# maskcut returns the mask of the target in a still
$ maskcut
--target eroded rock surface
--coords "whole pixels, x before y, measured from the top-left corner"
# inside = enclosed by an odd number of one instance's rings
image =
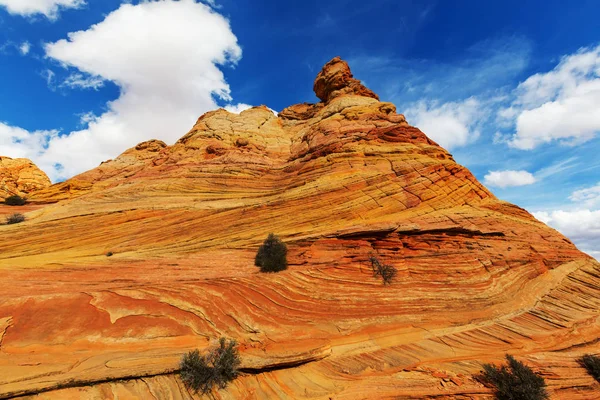
[[[0,201],[8,197],[15,195],[26,197],[36,191],[50,186],[51,182],[46,174],[42,171],[32,162],[28,159],[22,158],[13,159],[9,157],[0,156]]]
[[[485,362],[500,362],[508,352],[543,374],[554,399],[588,399],[598,397],[600,386],[575,362],[578,355],[600,352],[600,265],[559,234],[516,206],[500,201],[444,150],[353,78],[345,63],[334,58],[318,76],[314,87],[322,103],[293,105],[276,115],[262,106],[235,115],[221,109],[202,116],[187,134],[171,147],[156,141],[143,143],[95,169],[33,195],[32,201],[57,203],[30,211],[26,223],[0,227],[0,276],[7,284],[0,297],[0,397],[41,393],[36,399],[193,398],[174,372],[182,353],[204,347],[222,335],[238,340],[245,374],[215,396],[224,399],[342,399],[385,398],[490,399],[491,391],[472,378]],[[289,246],[289,270],[275,274],[261,274],[253,264],[255,252],[269,232],[277,233]],[[397,279],[389,286],[373,276],[369,258],[374,256],[398,269]]]

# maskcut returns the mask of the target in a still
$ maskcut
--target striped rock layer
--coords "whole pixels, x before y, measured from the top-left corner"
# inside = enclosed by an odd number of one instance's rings
[[[0,277],[5,284],[0,295],[0,398],[71,399],[188,399],[201,397],[188,390],[176,374],[181,356],[194,348],[205,349],[221,335],[238,340],[243,372],[237,380],[212,395],[218,399],[492,399],[492,391],[474,378],[485,362],[499,363],[508,352],[545,377],[552,399],[600,399],[600,386],[576,362],[582,354],[600,352],[600,265],[565,238],[518,207],[498,199],[448,153],[353,77],[346,63],[336,58],[326,65],[314,84],[320,103],[293,105],[276,115],[264,106],[233,114],[221,109],[201,116],[192,130],[171,147],[160,141],[145,142],[90,171],[35,193],[24,223],[0,227]],[[271,231],[287,242],[289,269],[276,274],[261,274],[253,264],[257,248]],[[370,256],[399,270],[395,280],[388,286],[372,274]]]
[[[0,156],[0,199],[2,202],[5,198],[16,195],[26,197],[33,192],[50,186],[51,182],[46,174],[42,171],[32,162],[28,159],[22,158],[13,159],[9,157]]]

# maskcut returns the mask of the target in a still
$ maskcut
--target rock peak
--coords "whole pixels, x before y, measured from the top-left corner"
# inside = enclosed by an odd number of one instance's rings
[[[374,92],[367,88],[358,80],[354,78],[349,66],[347,62],[343,60],[338,56],[329,61],[322,69],[317,76],[314,83],[313,89],[318,98],[325,103],[327,103],[334,98],[345,95],[356,95],[374,98],[378,100],[380,99]]]

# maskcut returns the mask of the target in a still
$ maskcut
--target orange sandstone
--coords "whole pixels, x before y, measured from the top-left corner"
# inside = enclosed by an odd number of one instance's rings
[[[600,387],[575,361],[582,354],[600,352],[600,265],[565,238],[518,207],[497,199],[448,153],[398,114],[393,104],[378,101],[377,96],[353,78],[346,63],[336,57],[318,75],[314,88],[322,103],[293,105],[276,115],[260,106],[235,115],[221,109],[202,116],[188,133],[172,146],[156,141],[145,142],[93,170],[35,193],[31,201],[46,205],[30,211],[24,224],[0,227],[0,274],[5,284],[0,303],[0,397],[41,394],[36,399],[194,398],[175,374],[182,353],[206,346],[221,335],[237,339],[245,373],[226,389],[214,394],[220,399],[340,399],[387,398],[491,399],[491,391],[472,378],[485,362],[500,362],[508,352],[543,374],[554,399],[597,399]],[[289,270],[276,274],[261,274],[253,264],[254,253],[270,231],[287,241]],[[385,286],[373,276],[368,259],[373,254],[399,270],[395,283]]]
[[[45,188],[52,185],[47,175],[28,159],[22,158],[13,159],[9,157],[0,156],[0,201],[12,195],[17,195],[25,197],[37,190]]]

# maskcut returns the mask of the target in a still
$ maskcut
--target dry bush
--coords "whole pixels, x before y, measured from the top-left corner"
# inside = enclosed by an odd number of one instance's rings
[[[11,224],[16,224],[25,221],[25,217],[24,215],[19,213],[16,213],[6,217],[6,224],[10,225]]]
[[[228,341],[222,337],[219,342],[219,346],[212,349],[205,355],[201,355],[198,350],[191,351],[183,356],[180,365],[180,375],[183,382],[190,388],[196,392],[207,394],[211,392],[214,386],[224,390],[228,383],[236,378],[238,374],[238,368],[241,362],[236,346],[238,344],[233,340]]]
[[[397,269],[390,265],[382,264],[377,257],[371,255],[370,260],[371,264],[374,276],[374,277],[381,276],[382,280],[383,280],[384,284],[391,284],[397,274]]]
[[[586,354],[577,361],[583,366],[591,376],[599,382],[600,382],[600,357],[590,354]]]
[[[509,367],[503,366],[499,368],[490,364],[483,364],[484,371],[478,378],[485,383],[494,387],[494,393],[497,400],[544,400],[549,398],[546,390],[546,386],[544,378],[539,376],[528,367],[507,354],[506,359]]]

